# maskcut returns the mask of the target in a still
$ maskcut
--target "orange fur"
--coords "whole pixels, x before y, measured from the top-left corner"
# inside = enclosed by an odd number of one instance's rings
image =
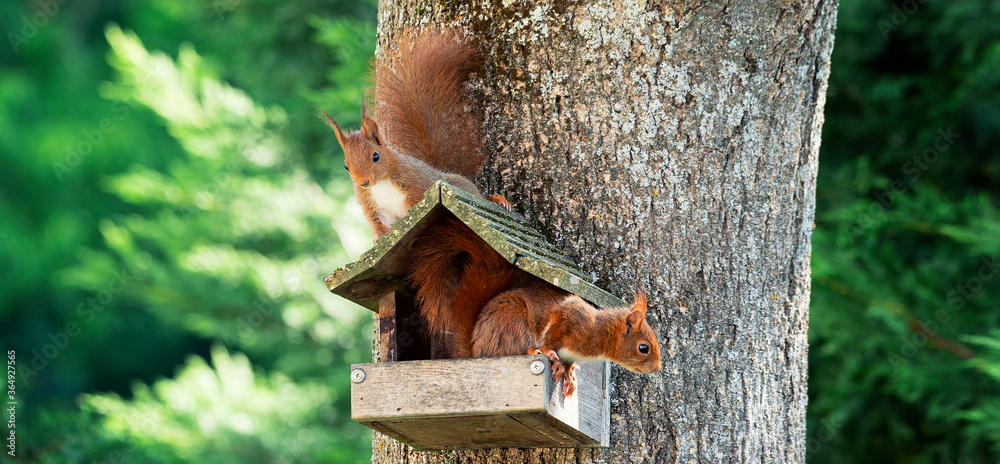
[[[385,214],[388,209],[377,203],[370,189],[383,180],[389,180],[405,198],[403,208],[408,209],[421,200],[425,191],[439,179],[472,193],[481,194],[473,182],[483,163],[481,132],[478,118],[467,109],[473,105],[466,95],[464,87],[472,68],[471,50],[450,34],[431,32],[417,37],[404,35],[399,44],[394,69],[380,62],[375,65],[375,94],[379,123],[361,106],[362,126],[357,132],[345,133],[330,115],[321,113],[334,132],[345,153],[345,164],[355,184],[355,190],[376,238],[387,233],[397,216]],[[489,199],[509,210],[510,206],[502,196],[494,195]]]
[[[581,298],[544,282],[536,281],[498,294],[482,308],[474,328],[472,338],[472,356],[503,356],[539,352],[547,355],[555,361],[552,354],[564,349],[566,369],[553,367],[554,376],[564,378],[564,395],[570,396],[575,389],[574,357],[608,360],[620,364],[631,372],[652,373],[661,369],[660,350],[656,335],[645,320],[647,301],[646,294],[639,292],[631,306],[598,310]],[[641,353],[640,345],[645,345],[647,352]]]
[[[481,239],[466,225],[454,217],[449,217],[429,227],[413,247],[412,267],[408,278],[417,290],[416,298],[431,338],[445,347],[447,356],[452,358],[471,357],[471,340],[474,325],[481,308],[494,296],[510,287],[522,273]]]
[[[452,33],[431,31],[415,37],[411,34],[402,34],[396,53],[394,67],[390,68],[383,62],[376,63],[375,86],[376,114],[389,139],[398,151],[420,158],[432,166],[443,171],[462,175],[473,182],[479,173],[483,163],[481,128],[480,118],[472,112],[473,102],[467,97],[466,84],[474,67],[473,52],[467,43],[460,42]]]

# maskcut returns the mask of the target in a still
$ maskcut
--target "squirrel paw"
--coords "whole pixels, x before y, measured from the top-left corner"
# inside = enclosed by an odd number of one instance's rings
[[[563,376],[563,395],[567,398],[571,397],[577,389],[577,378],[575,373],[580,367],[575,363],[571,363]]]
[[[577,381],[575,373],[579,366],[575,363],[570,364],[568,368],[562,362],[554,350],[542,348],[537,348],[533,349],[529,349],[527,354],[543,354],[547,356],[551,363],[552,376],[555,381],[562,381],[562,389],[564,397],[571,397],[577,388]]]
[[[489,196],[488,200],[496,204],[509,211],[512,210],[512,206],[506,199],[503,195],[497,194]]]

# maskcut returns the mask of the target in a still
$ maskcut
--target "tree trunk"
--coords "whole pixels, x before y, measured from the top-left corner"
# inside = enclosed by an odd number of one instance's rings
[[[463,29],[483,51],[484,65],[475,87],[485,118],[485,140],[491,157],[482,179],[489,190],[504,193],[516,207],[596,278],[599,285],[626,299],[637,286],[651,292],[649,319],[662,343],[664,370],[654,375],[632,374],[615,365],[612,376],[612,446],[604,449],[535,450],[505,449],[438,453],[418,452],[376,433],[372,461],[378,463],[760,462],[801,464],[805,459],[805,433],[810,239],[814,213],[817,160],[837,2],[757,1],[738,2],[587,0],[560,2],[493,0],[438,2],[423,0],[383,0],[379,10],[380,51],[404,30],[429,23]]]

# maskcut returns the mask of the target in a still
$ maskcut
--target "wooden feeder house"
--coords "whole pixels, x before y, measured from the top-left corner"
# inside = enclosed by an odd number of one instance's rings
[[[564,398],[558,384],[553,380],[548,359],[543,355],[431,360],[431,347],[421,329],[413,290],[405,280],[411,248],[428,226],[449,216],[458,218],[513,265],[548,283],[580,296],[598,307],[622,306],[621,300],[593,285],[583,272],[520,217],[478,197],[439,181],[425,193],[425,198],[400,219],[360,259],[324,278],[329,290],[379,314],[379,363],[352,364],[352,419],[418,449],[434,450],[503,447],[529,448],[609,446],[610,400],[608,390],[610,368],[607,362],[582,363],[577,373],[579,389],[571,398]]]

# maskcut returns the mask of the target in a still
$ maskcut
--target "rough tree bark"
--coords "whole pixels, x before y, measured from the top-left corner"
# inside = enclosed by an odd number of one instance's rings
[[[656,375],[635,375],[615,366],[612,376],[612,447],[605,449],[549,450],[504,449],[439,453],[417,452],[376,433],[372,462],[383,463],[745,462],[802,463],[805,459],[805,432],[810,239],[813,223],[817,157],[836,12],[836,0],[684,1],[382,0],[379,12],[379,46],[383,51],[404,29],[431,24],[460,28],[474,39],[484,54],[484,70],[475,80],[486,122],[485,137],[491,159],[481,180],[490,190],[502,193],[611,292],[627,297],[636,286],[649,289],[652,306],[648,317],[663,346],[664,369]]]

